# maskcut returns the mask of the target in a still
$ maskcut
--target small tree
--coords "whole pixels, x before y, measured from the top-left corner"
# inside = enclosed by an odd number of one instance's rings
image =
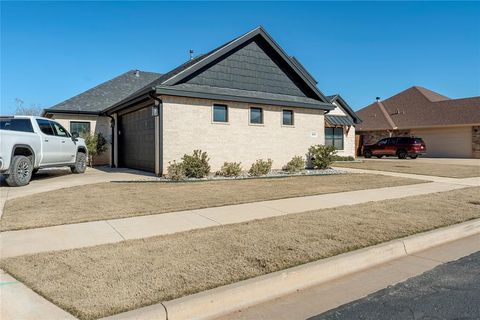
[[[24,101],[20,98],[16,98],[15,100],[16,108],[15,114],[18,115],[40,116],[42,115],[43,109],[37,105],[33,104],[29,107],[24,105]]]
[[[335,156],[337,152],[334,146],[314,145],[309,148],[308,152],[308,156],[315,169],[327,169],[333,162]]]
[[[107,141],[104,136],[100,133],[93,134],[89,132],[86,132],[82,134],[82,138],[85,139],[85,143],[87,147],[88,153],[88,158],[89,166],[91,166],[92,167],[96,156],[100,155],[101,154],[107,150]]]

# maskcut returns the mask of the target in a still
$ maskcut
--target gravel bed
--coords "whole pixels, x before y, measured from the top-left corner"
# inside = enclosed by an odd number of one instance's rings
[[[179,181],[173,181],[166,176],[158,177],[150,177],[137,180],[140,181],[145,181],[174,182],[186,182],[207,181],[230,180],[256,179],[269,178],[277,178],[297,176],[309,176],[330,175],[343,174],[347,173],[347,171],[330,168],[322,170],[316,169],[308,169],[295,173],[291,173],[281,170],[273,170],[267,174],[257,177],[249,175],[247,171],[243,171],[238,177],[225,177],[213,174],[213,173],[206,177],[202,178],[187,178],[183,180]]]

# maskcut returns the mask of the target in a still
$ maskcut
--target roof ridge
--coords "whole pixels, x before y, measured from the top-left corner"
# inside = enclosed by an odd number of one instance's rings
[[[395,123],[391,117],[390,116],[385,107],[381,101],[377,101],[376,103],[378,104],[380,109],[384,115],[388,123],[391,125],[392,129],[396,129],[397,127]]]
[[[451,100],[452,99],[448,97],[438,93],[434,91],[421,86],[415,86],[411,87],[413,88],[419,92],[421,94],[428,100],[431,102],[436,102],[440,101]]]

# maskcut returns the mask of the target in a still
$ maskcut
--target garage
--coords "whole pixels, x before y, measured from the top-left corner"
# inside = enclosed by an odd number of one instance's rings
[[[426,144],[427,148],[427,157],[450,157],[467,158],[472,157],[472,129],[469,125],[468,127],[447,127],[435,129],[412,129],[411,132],[414,135],[422,138]]]
[[[151,172],[155,172],[155,123],[154,118],[151,113],[151,108],[147,107],[131,112],[119,116],[119,130],[118,134],[119,144],[119,166],[142,170]]]

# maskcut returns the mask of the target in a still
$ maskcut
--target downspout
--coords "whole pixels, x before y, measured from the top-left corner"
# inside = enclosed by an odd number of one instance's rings
[[[115,137],[115,119],[110,115],[105,115],[111,119],[110,123],[111,129],[111,166],[109,167],[115,167],[114,159],[114,155]]]
[[[154,100],[155,107],[158,108],[158,114],[155,120],[156,124],[156,128],[158,128],[158,137],[157,135],[158,143],[158,150],[156,150],[156,155],[158,158],[158,171],[157,168],[157,163],[154,165],[156,166],[155,170],[157,175],[163,175],[163,153],[162,155],[163,146],[163,103],[161,99],[157,97],[155,93],[154,87],[148,94],[150,98]]]

